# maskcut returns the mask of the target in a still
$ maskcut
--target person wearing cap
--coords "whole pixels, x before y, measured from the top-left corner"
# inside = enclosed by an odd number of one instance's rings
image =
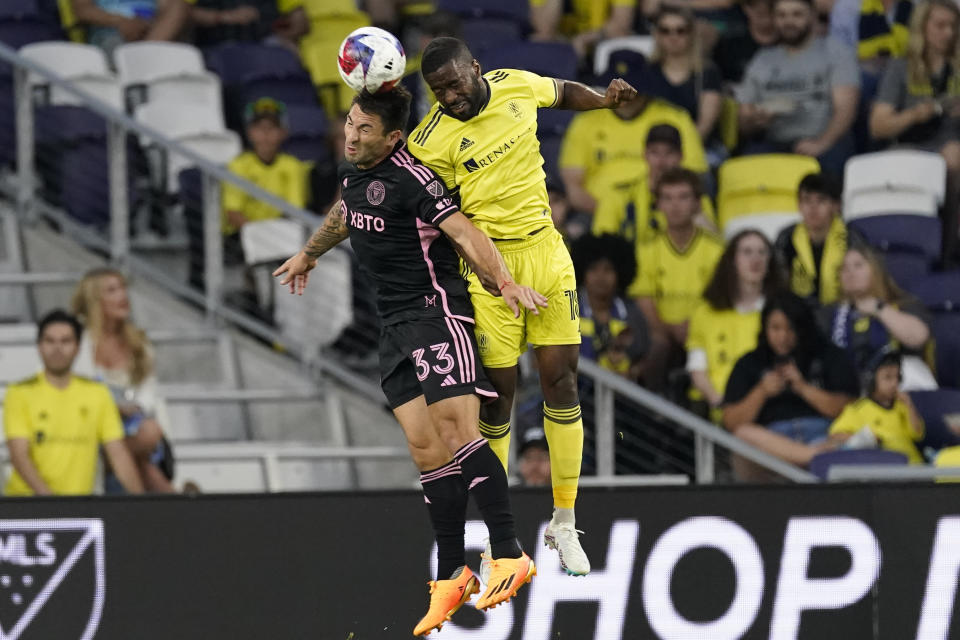
[[[228,166],[230,171],[297,207],[304,208],[308,200],[308,177],[310,165],[280,150],[288,135],[286,107],[282,102],[269,98],[261,98],[247,105],[245,110],[246,136],[251,148],[234,159]],[[241,227],[248,222],[282,217],[281,211],[227,182],[223,186],[222,207],[222,231],[227,236],[235,236]]]
[[[564,136],[559,159],[561,175],[573,210],[592,216],[592,232],[599,235],[606,232],[622,234],[629,238],[645,235],[639,231],[649,226],[645,214],[649,206],[637,208],[633,201],[639,198],[649,198],[648,166],[645,157],[645,143],[651,128],[666,123],[679,132],[682,153],[681,166],[702,174],[708,170],[705,152],[695,123],[686,111],[667,102],[641,94],[635,99],[613,110],[598,110],[579,113],[573,119]],[[611,72],[620,75],[633,86],[638,86],[638,76],[643,64],[643,57],[637,53],[635,59],[622,59],[612,66]],[[637,209],[630,223],[630,208]]]
[[[860,75],[854,52],[833,40],[817,36],[814,31],[816,16],[812,0],[774,0],[774,21],[780,44],[760,50],[747,67],[738,97],[740,104],[739,118],[741,134],[746,141],[745,153],[795,153],[817,158],[824,172],[841,175],[845,161],[855,152],[851,129],[856,117],[860,91]]]
[[[522,440],[519,450],[519,474],[523,486],[532,487],[545,487],[551,484],[551,468],[548,443],[543,428],[533,427],[524,431]]]

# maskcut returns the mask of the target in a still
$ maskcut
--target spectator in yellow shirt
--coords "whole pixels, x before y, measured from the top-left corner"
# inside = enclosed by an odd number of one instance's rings
[[[718,409],[722,403],[727,382],[734,365],[739,358],[756,347],[760,326],[760,313],[767,298],[783,287],[782,277],[769,240],[759,231],[748,229],[737,234],[729,241],[703,294],[703,299],[694,311],[690,321],[687,342],[687,370],[691,377],[695,399],[703,399],[714,412],[712,417],[719,419]]]
[[[613,110],[599,110],[580,113],[574,117],[564,136],[559,159],[560,170],[572,209],[592,216],[592,234],[616,233],[632,239],[635,234],[640,239],[649,235],[652,202],[646,142],[652,130],[659,125],[669,125],[679,132],[681,152],[680,165],[700,174],[708,170],[705,153],[695,124],[687,112],[664,101],[640,95],[637,99]],[[674,161],[671,156],[665,162],[655,161],[655,169],[663,169]]]
[[[13,470],[5,489],[5,494],[16,496],[43,495],[79,495],[93,493],[98,452],[101,445],[121,484],[129,493],[143,493],[143,486],[133,460],[124,443],[124,434],[119,412],[106,385],[72,374],[72,366],[77,355],[82,328],[78,320],[64,311],[55,309],[38,322],[38,348],[44,369],[37,375],[10,386],[4,399],[4,430]]]
[[[716,238],[696,226],[694,220],[700,209],[699,203],[702,191],[699,177],[690,170],[680,168],[667,171],[659,181],[656,196],[666,219],[666,229],[637,246],[638,275],[627,293],[636,300],[647,321],[651,342],[645,361],[645,384],[653,390],[663,389],[671,364],[682,365],[684,345],[688,336],[688,321],[714,271],[717,262],[723,250],[723,244]]]
[[[832,424],[829,432],[831,440],[848,448],[879,448],[905,454],[910,463],[924,463],[923,458],[916,445],[924,436],[924,423],[907,393],[899,390],[901,379],[901,357],[898,351],[884,348],[876,354],[866,377],[864,397],[849,405]]]
[[[282,102],[269,98],[260,98],[245,108],[246,134],[251,147],[231,162],[228,167],[232,172],[297,207],[305,208],[308,198],[308,183],[309,165],[288,154],[280,152],[288,134],[286,107]],[[282,217],[282,212],[231,184],[223,184],[223,231],[226,236],[236,238],[240,228],[248,222]]]
[[[530,0],[530,21],[534,30],[531,39],[544,41],[555,40],[562,35],[568,38],[580,57],[584,57],[598,42],[604,39],[627,36],[632,33],[637,0]]]

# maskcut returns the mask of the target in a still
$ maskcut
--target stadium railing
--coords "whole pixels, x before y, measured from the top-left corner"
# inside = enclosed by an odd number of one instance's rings
[[[229,277],[246,284],[257,278],[278,290],[268,277],[273,265],[241,269],[240,275],[225,261],[221,221],[221,185],[228,184],[281,212],[284,219],[300,225],[305,238],[319,223],[320,217],[292,205],[210,161],[187,146],[138,121],[0,44],[0,60],[13,66],[16,116],[16,176],[0,182],[0,188],[14,200],[20,221],[29,224],[44,218],[82,245],[108,255],[112,263],[204,309],[209,326],[215,331],[228,323],[288,353],[317,378],[322,394],[336,394],[336,384],[379,403],[380,392],[368,357],[364,363],[347,366],[354,350],[373,354],[377,331],[375,312],[362,304],[364,295],[354,295],[349,250],[331,251],[327,272],[322,265],[311,279],[311,299],[294,312],[279,309],[290,297],[272,296],[273,316],[268,318],[247,295],[241,303],[228,298]],[[587,432],[586,453],[598,481],[612,480],[620,474],[653,473],[691,476],[698,484],[717,481],[717,470],[729,454],[739,455],[796,482],[814,482],[814,476],[764,453],[689,412],[585,360],[580,367],[581,378],[590,385],[583,402]],[[32,74],[72,95],[106,123],[107,190],[99,196],[108,203],[103,221],[79,221],[66,199],[52,205],[41,188],[56,169],[57,156],[37,143],[51,134],[47,117],[36,117],[34,95],[27,83]],[[190,228],[184,212],[184,194],[155,208],[156,193],[143,185],[151,169],[138,152],[133,140],[147,141],[165,157],[180,156],[199,171],[202,229]],[[180,390],[167,396],[171,402],[282,400],[282,391],[210,391]],[[7,274],[0,283],[33,285],[60,278],[62,274]],[[182,264],[200,244],[202,249],[202,278],[198,282],[183,273]],[[161,237],[147,229],[159,215],[171,229]],[[327,334],[318,336],[309,325],[326,323]],[[283,326],[286,316],[302,320],[298,327]],[[338,315],[345,305],[356,317]],[[73,164],[69,168],[83,172],[83,164]]]

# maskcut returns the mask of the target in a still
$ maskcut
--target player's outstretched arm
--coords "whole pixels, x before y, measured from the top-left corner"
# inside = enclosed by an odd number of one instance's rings
[[[557,84],[559,96],[556,108],[583,111],[603,108],[614,109],[636,98],[638,94],[637,90],[624,80],[616,77],[610,83],[603,94],[581,83],[567,80],[553,79]]]
[[[538,307],[547,308],[547,298],[531,288],[514,283],[508,268],[492,240],[477,228],[459,211],[449,216],[439,224],[440,229],[447,235],[457,248],[460,254],[477,274],[486,289],[496,296],[501,296],[517,318],[520,314],[521,306],[538,315]]]
[[[289,286],[290,293],[301,295],[306,287],[310,271],[316,266],[317,259],[348,236],[348,228],[341,207],[340,200],[330,210],[321,226],[316,230],[302,250],[282,264],[272,275],[275,277],[284,276],[280,282],[281,286]]]

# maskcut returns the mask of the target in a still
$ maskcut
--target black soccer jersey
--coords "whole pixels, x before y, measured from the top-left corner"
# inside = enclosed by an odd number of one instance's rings
[[[458,209],[442,180],[412,156],[401,141],[384,161],[368,169],[360,169],[350,163],[342,163],[339,169],[342,197],[341,209],[349,229],[349,236],[362,268],[375,284],[378,311],[384,325],[427,317],[456,317],[473,323],[473,309],[468,297],[466,282],[460,274],[459,258],[452,244],[437,226]]]

